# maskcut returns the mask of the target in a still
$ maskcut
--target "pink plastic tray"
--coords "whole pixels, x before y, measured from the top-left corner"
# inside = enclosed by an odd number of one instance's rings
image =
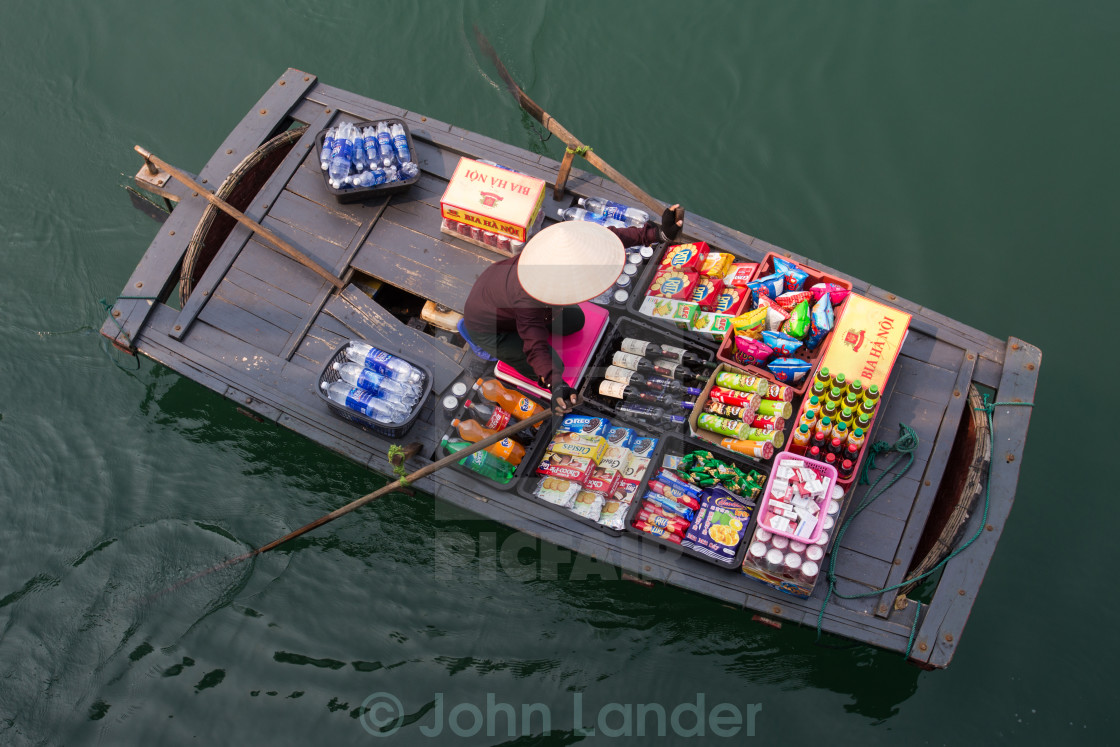
[[[815,542],[819,538],[823,525],[821,518],[825,515],[833,487],[836,483],[837,472],[834,467],[784,450],[774,457],[773,468],[767,482],[758,513],[758,525],[771,533],[808,544]],[[795,461],[800,460],[819,477],[825,479],[825,487],[821,497],[818,501],[818,520],[811,535],[807,538],[799,537],[791,532],[780,531],[771,527],[769,522],[770,516],[769,508],[772,486],[781,465],[791,460]]]

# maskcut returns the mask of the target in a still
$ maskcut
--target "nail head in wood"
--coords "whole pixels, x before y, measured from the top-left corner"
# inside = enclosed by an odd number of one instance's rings
[[[169,231],[169,236],[174,236],[176,232],[174,230],[170,230],[172,231]]]
[[[177,331],[181,331],[181,325],[176,324],[174,327],[174,330]]]
[[[919,650],[924,651],[926,651],[928,647],[926,643],[925,642],[921,642],[920,644],[919,642]]]
[[[138,288],[138,289],[143,287],[143,282],[137,282],[136,284],[135,282],[135,287]]]

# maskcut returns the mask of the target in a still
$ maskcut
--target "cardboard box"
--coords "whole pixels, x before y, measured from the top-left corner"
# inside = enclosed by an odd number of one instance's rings
[[[441,217],[525,242],[541,210],[546,184],[543,180],[521,173],[491,166],[466,158],[461,158],[441,199]]]
[[[843,372],[848,380],[860,379],[865,389],[874,384],[883,390],[906,336],[911,317],[908,313],[856,294],[849,294],[843,312],[834,324],[827,349],[817,366],[827,367],[832,374]]]

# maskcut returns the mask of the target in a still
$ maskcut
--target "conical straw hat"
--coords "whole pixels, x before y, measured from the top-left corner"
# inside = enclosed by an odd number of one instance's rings
[[[604,226],[586,221],[564,221],[545,228],[528,241],[521,253],[517,265],[517,277],[523,288],[531,297],[545,304],[561,306],[577,304],[595,297],[610,288],[622,272],[625,262],[625,250],[620,239]]]

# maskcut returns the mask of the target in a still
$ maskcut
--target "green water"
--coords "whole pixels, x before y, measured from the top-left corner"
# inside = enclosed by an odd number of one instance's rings
[[[376,743],[361,705],[378,692],[395,697],[406,715],[397,744],[732,743],[753,738],[770,743],[1103,743],[1115,727],[1112,630],[1118,618],[1112,579],[1116,509],[1105,434],[1117,408],[1098,394],[1117,358],[1110,325],[1120,122],[1116,80],[1120,5],[1103,2],[726,2],[722,3],[244,2],[6,2],[0,14],[0,59],[6,103],[0,153],[0,377],[0,744]],[[482,26],[532,97],[641,187],[700,214],[836,267],[1002,338],[1015,335],[1043,348],[1044,364],[1015,506],[950,670],[924,674],[883,650],[816,647],[811,629],[762,627],[738,611],[681,591],[616,582],[603,569],[557,561],[555,547],[528,546],[499,525],[455,515],[422,495],[375,504],[277,552],[162,594],[172,583],[287,532],[377,486],[377,478],[294,434],[244,418],[224,399],[146,360],[137,371],[121,371],[100,348],[101,297],[116,297],[157,228],[131,207],[120,185],[137,170],[136,142],[185,169],[198,170],[245,112],[288,66],[312,72],[326,82],[543,153],[560,154],[520,115],[470,41],[471,23]],[[612,737],[642,704],[730,717],[725,702],[743,717],[739,730],[706,722],[706,737],[685,739],[696,718],[686,713],[663,739]]]

